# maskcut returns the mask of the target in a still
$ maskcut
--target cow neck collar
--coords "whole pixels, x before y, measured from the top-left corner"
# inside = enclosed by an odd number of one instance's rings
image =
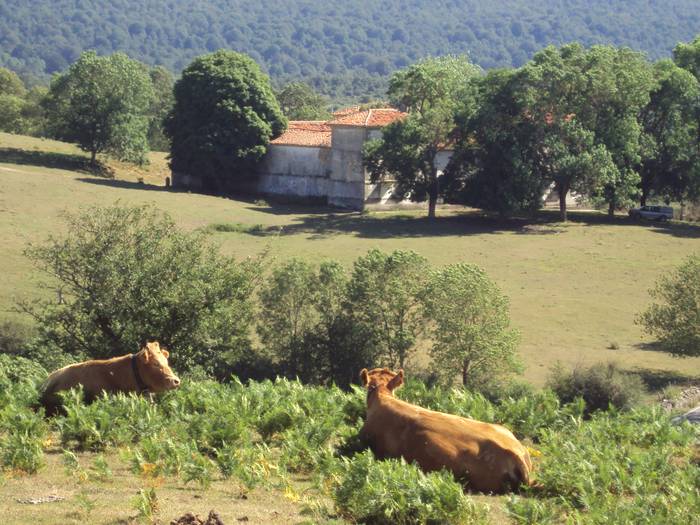
[[[142,378],[138,369],[137,360],[137,354],[131,354],[131,366],[133,373],[136,385],[139,392],[148,391],[148,386],[144,382]]]

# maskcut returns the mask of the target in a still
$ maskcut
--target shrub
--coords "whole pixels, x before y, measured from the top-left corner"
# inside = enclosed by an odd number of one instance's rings
[[[170,217],[152,207],[124,207],[116,206],[90,209],[79,214],[67,216],[68,232],[63,238],[51,238],[45,245],[28,248],[27,255],[53,278],[54,285],[46,285],[54,299],[22,307],[35,318],[40,328],[40,343],[59,348],[67,352],[81,351],[91,358],[107,358],[135,351],[146,338],[157,338],[165,346],[173,349],[173,365],[181,371],[198,364],[221,377],[228,377],[228,364],[250,346],[248,330],[252,314],[249,300],[258,266],[256,262],[238,263],[232,258],[222,256],[208,244],[202,234],[184,232],[178,229]]]
[[[374,344],[378,353],[377,358],[382,359],[388,366],[403,368],[415,349],[415,344],[424,324],[420,315],[419,294],[425,284],[429,267],[426,259],[414,252],[397,250],[391,253],[385,253],[377,249],[373,249],[355,261],[351,278],[348,284],[348,306],[353,315],[353,322],[360,326]]]
[[[464,386],[473,389],[485,390],[501,377],[520,369],[516,351],[519,333],[509,325],[508,300],[481,268],[461,262],[432,272],[428,283],[421,296],[425,318],[429,323],[429,334],[432,344],[430,351],[434,366],[442,380],[450,385],[458,372]]]
[[[39,396],[38,389],[41,382],[46,379],[47,375],[46,371],[39,365],[25,358],[3,354],[0,354],[0,406],[15,404],[19,406],[33,406],[37,401]]]
[[[36,413],[28,408],[10,402],[0,410],[0,459],[2,467],[30,473],[35,473],[44,465],[43,445],[48,433],[48,427],[40,413]]]
[[[557,430],[545,430],[539,447],[541,454],[536,473],[538,482],[527,502],[513,498],[509,503],[511,513],[518,523],[532,523],[531,518],[537,517],[546,524],[553,514],[559,518],[563,515],[569,516],[567,522],[594,524],[618,523],[683,525],[700,510],[700,493],[696,490],[700,483],[700,470],[691,462],[696,432],[690,425],[674,426],[657,408],[633,409],[629,413],[598,412],[588,421]]]
[[[25,352],[27,343],[35,336],[35,331],[28,325],[9,321],[5,321],[0,324],[0,354],[21,355]]]
[[[657,301],[637,318],[637,322],[645,327],[646,332],[658,339],[659,349],[680,356],[700,356],[700,255],[692,255],[682,265],[669,274],[661,278],[650,292],[651,298]]]
[[[486,509],[474,503],[464,494],[462,486],[454,480],[451,474],[445,471],[425,474],[415,465],[395,460],[375,461],[371,452],[366,451],[350,459],[344,459],[342,471],[333,495],[338,513],[350,521],[372,524],[423,524],[436,523],[465,524],[488,523]]]
[[[586,402],[586,415],[597,410],[607,410],[610,406],[624,410],[631,408],[640,399],[644,392],[644,385],[639,377],[623,372],[613,363],[593,365],[589,368],[576,367],[569,373],[565,372],[563,368],[558,366],[553,369],[547,383],[550,388],[554,391],[562,402],[566,403],[573,402],[578,396]]]

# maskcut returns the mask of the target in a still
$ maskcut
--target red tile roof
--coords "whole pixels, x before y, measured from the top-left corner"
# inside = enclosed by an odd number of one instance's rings
[[[382,108],[361,110],[359,106],[354,106],[337,111],[333,113],[333,118],[329,121],[289,121],[287,130],[282,135],[271,141],[271,144],[299,146],[322,147],[331,147],[331,126],[336,125],[366,127],[383,127],[397,120],[405,118],[407,114],[392,108]]]
[[[333,119],[328,123],[331,125],[356,126],[365,127],[383,127],[398,120],[405,118],[406,113],[400,111],[392,108],[375,108],[373,109],[361,110],[344,113],[335,112]]]
[[[272,144],[320,147],[331,147],[331,129],[327,122],[323,121],[289,121],[287,130],[282,135],[271,141]]]

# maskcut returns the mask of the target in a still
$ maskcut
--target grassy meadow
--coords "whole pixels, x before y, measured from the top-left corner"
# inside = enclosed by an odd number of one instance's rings
[[[510,298],[512,320],[522,333],[520,353],[525,364],[524,380],[541,386],[555,361],[570,365],[612,360],[639,373],[653,386],[700,377],[700,359],[678,359],[654,351],[633,319],[649,302],[648,290],[658,277],[679,264],[688,255],[700,249],[700,227],[691,223],[656,224],[632,222],[621,216],[611,221],[600,213],[573,213],[569,223],[558,223],[555,212],[544,211],[534,220],[499,221],[459,207],[440,209],[437,221],[428,221],[423,210],[352,212],[273,203],[250,198],[234,199],[178,192],[165,188],[165,177],[169,175],[165,153],[151,153],[151,164],[142,170],[110,161],[108,168],[95,175],[85,163],[85,155],[73,146],[54,141],[0,134],[0,267],[0,318],[22,319],[12,309],[17,299],[36,297],[38,275],[22,254],[26,244],[40,242],[50,235],[61,233],[61,212],[95,205],[153,203],[173,216],[183,229],[210,228],[223,251],[244,258],[269,248],[271,256],[279,261],[295,255],[314,262],[333,257],[347,265],[370,248],[415,250],[436,265],[465,261],[482,266]]]

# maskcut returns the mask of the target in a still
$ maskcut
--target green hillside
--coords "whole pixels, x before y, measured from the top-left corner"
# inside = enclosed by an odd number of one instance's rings
[[[393,0],[379,1],[268,0],[256,3],[239,0],[210,0],[194,3],[182,1],[86,0],[35,1],[7,0],[0,2],[0,65],[18,71],[25,77],[41,81],[75,61],[81,51],[92,48],[104,55],[119,50],[149,64],[162,64],[177,73],[197,55],[225,47],[248,53],[279,82],[304,77],[325,93],[337,96],[382,95],[385,75],[424,56],[468,52],[475,62],[486,68],[521,65],[541,47],[577,40],[584,44],[609,43],[645,51],[654,59],[668,55],[677,42],[691,40],[700,30],[700,11],[696,0],[622,0],[614,2],[603,0],[504,0],[486,3],[475,0]]]
[[[356,258],[372,248],[414,250],[437,266],[463,261],[481,266],[510,299],[512,320],[522,335],[519,351],[526,366],[523,379],[541,386],[556,360],[570,366],[612,360],[639,372],[648,381],[697,378],[700,358],[679,359],[647,348],[651,341],[633,320],[650,302],[648,291],[654,281],[697,250],[700,227],[692,224],[637,224],[622,216],[610,223],[601,213],[575,214],[567,224],[556,222],[556,215],[543,212],[538,222],[500,221],[483,218],[477,212],[459,207],[440,209],[436,221],[426,220],[424,210],[393,212],[348,213],[330,209],[270,204],[261,200],[239,200],[167,190],[163,185],[168,172],[162,154],[152,154],[149,171],[140,173],[115,165],[115,179],[104,179],[74,168],[69,160],[84,154],[63,143],[0,133],[0,240],[4,250],[0,262],[0,320],[28,321],[12,311],[16,300],[36,298],[41,277],[23,253],[27,243],[39,243],[63,230],[62,212],[99,205],[152,203],[171,214],[179,226],[187,230],[218,224],[257,226],[247,233],[243,230],[213,234],[225,253],[246,258],[268,249],[276,264],[295,256],[314,262],[332,258],[349,267]]]

